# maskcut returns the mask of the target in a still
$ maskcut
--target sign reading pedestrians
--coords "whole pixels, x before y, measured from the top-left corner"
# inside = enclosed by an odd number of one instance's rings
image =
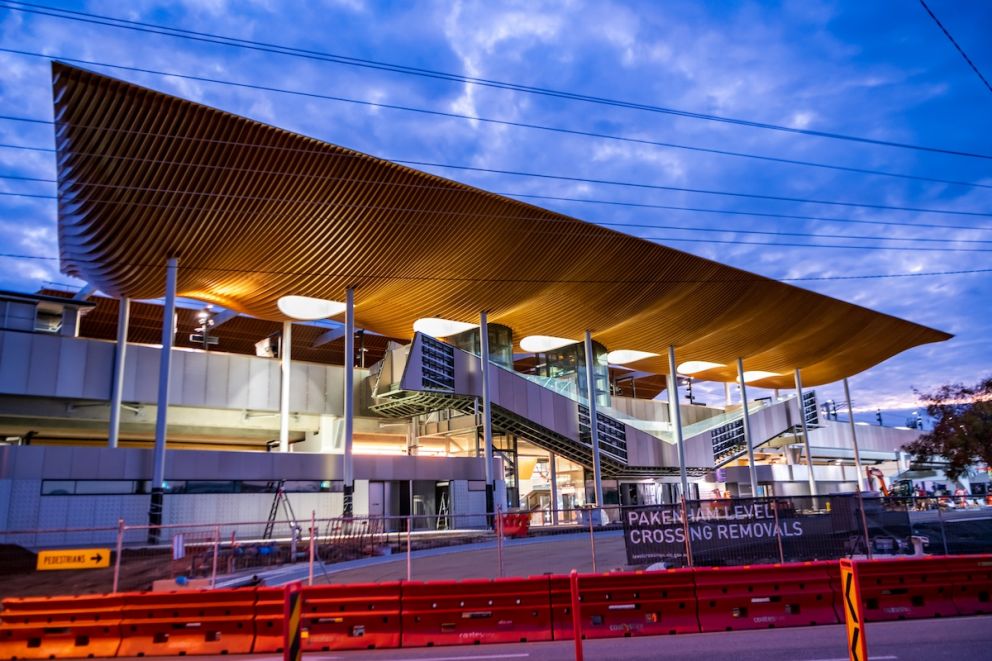
[[[39,551],[37,558],[37,570],[71,570],[104,568],[110,565],[110,550],[105,548],[97,548],[95,549],[66,549]]]
[[[860,593],[860,587],[857,575],[856,562],[849,559],[840,559],[841,584],[843,593],[842,601],[845,617],[848,647],[850,661],[865,661],[869,660],[864,629],[864,621],[862,615],[862,603]]]

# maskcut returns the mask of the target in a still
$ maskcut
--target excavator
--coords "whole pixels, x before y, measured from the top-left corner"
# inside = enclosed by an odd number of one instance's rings
[[[884,497],[906,497],[911,496],[911,482],[907,481],[900,481],[893,484],[891,490],[886,484],[885,477],[882,471],[875,467],[867,467],[865,468],[869,489],[872,490],[873,482],[873,478],[878,480],[879,490]]]

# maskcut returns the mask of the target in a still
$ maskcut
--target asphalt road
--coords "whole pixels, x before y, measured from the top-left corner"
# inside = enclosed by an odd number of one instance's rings
[[[840,625],[832,626],[597,640],[584,642],[585,659],[643,660],[788,661],[844,661],[848,659],[844,627]],[[877,623],[868,625],[867,637],[871,661],[977,661],[992,658],[992,616]],[[317,653],[304,655],[306,661],[407,659],[422,661],[562,661],[574,659],[574,643],[570,641],[559,642],[347,652]],[[256,655],[242,658],[248,661],[280,661],[282,656]],[[231,661],[230,656],[211,658]],[[187,661],[190,657],[174,657]],[[212,657],[191,657],[205,660]]]

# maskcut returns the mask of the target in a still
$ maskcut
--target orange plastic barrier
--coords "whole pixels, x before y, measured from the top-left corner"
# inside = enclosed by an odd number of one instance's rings
[[[204,591],[150,592],[125,594],[122,610],[120,656],[144,656],[216,654],[246,654],[251,652],[255,635],[254,626],[256,590],[243,589]]]
[[[705,632],[830,624],[841,622],[836,609],[836,595],[834,588],[840,567],[834,560],[794,564],[695,569],[695,576],[698,613],[700,629]]]
[[[960,615],[992,614],[992,555],[981,555],[979,556],[951,556],[944,558],[946,574],[946,583],[952,588],[952,602]]]
[[[280,587],[261,587],[256,589],[256,599],[254,609],[254,641],[252,649],[252,653],[281,653],[283,649],[284,603],[284,590]]]
[[[2,623],[0,627],[0,659],[37,659],[87,657],[112,657],[116,655],[121,641],[121,615],[122,601],[119,595],[85,595],[79,596],[12,598],[3,599]]]
[[[416,582],[402,584],[402,647],[490,643],[508,643],[552,640],[548,577],[539,577],[483,580]]]
[[[651,572],[620,572],[605,574],[585,574],[579,576],[580,611],[583,639],[690,633],[699,633],[696,609],[695,589],[692,570],[683,569]],[[573,639],[569,581],[568,576],[553,576],[551,582],[554,640],[569,640]]]
[[[400,582],[317,586],[303,588],[302,620],[303,651],[317,651],[396,648],[400,646]]]
[[[507,537],[527,537],[529,533],[531,513],[507,513],[501,515],[501,523],[503,535]]]
[[[953,599],[953,588],[949,582],[948,557],[933,556],[920,558],[881,559],[857,562],[866,622],[953,616],[959,614]]]

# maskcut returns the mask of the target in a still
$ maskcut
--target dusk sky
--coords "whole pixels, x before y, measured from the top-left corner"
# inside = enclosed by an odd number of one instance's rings
[[[573,199],[520,198],[592,222],[635,225],[626,232],[956,334],[953,340],[908,351],[850,379],[856,408],[908,409],[916,406],[912,387],[925,390],[950,382],[973,383],[992,373],[992,345],[988,320],[992,298],[992,93],[917,0],[862,2],[698,2],[367,2],[360,0],[309,2],[198,0],[60,3],[63,9],[367,60],[756,122],[967,153],[958,155],[829,138],[533,94],[164,36],[13,10],[20,3],[0,1],[0,85],[0,238],[4,254],[57,257],[56,206],[53,196],[55,185],[10,177],[55,178],[54,154],[10,146],[53,148],[52,126],[8,119],[52,120],[50,57],[388,159],[821,202],[812,203],[521,176],[421,165],[416,167],[503,194]],[[987,80],[992,80],[992,3],[982,0],[928,0],[928,5]],[[108,68],[105,63],[369,102],[634,139],[642,142],[579,135]],[[32,292],[49,282],[82,285],[59,272],[58,261],[1,257],[0,288]],[[925,180],[790,164],[644,143],[659,142],[919,177]],[[974,270],[986,272],[861,279],[866,276]],[[821,400],[844,397],[840,384],[818,388]],[[702,384],[703,402],[723,389]]]

